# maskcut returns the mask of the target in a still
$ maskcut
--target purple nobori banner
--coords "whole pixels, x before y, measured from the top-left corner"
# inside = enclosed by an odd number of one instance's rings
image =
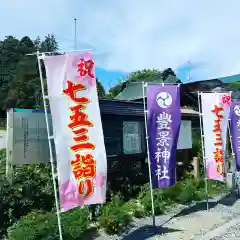
[[[149,85],[147,88],[147,106],[148,112],[147,125],[148,135],[150,163],[151,168],[152,188],[165,188],[172,186],[176,184],[176,158],[177,144],[178,140],[181,121],[180,98],[180,90],[178,85],[167,85],[163,86],[154,84],[156,85]]]
[[[237,171],[240,171],[240,100],[232,100],[230,112],[230,131],[232,138],[232,146],[234,154],[235,154],[236,166]]]

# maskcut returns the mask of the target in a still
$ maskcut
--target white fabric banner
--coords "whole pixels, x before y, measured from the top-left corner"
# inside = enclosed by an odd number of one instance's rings
[[[203,125],[203,129],[205,154],[206,168],[207,178],[216,180],[220,181],[224,181],[225,173],[225,165],[224,156],[226,144],[226,137],[227,133],[228,121],[230,111],[231,99],[231,92],[219,93],[201,93],[201,102]]]
[[[52,117],[55,144],[57,161],[61,211],[65,211],[79,206],[105,203],[106,196],[107,161],[100,113],[96,86],[95,69],[91,53],[87,52],[69,53],[63,55],[53,56],[45,56],[44,60],[47,76],[48,93]]]

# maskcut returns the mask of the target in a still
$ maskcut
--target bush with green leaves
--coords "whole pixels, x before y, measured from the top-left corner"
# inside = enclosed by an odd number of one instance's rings
[[[104,229],[106,233],[111,234],[117,234],[121,232],[132,220],[132,217],[130,212],[128,212],[128,207],[127,209],[125,205],[124,207],[124,203],[119,196],[120,195],[116,195],[112,200],[111,202],[103,206],[101,210],[101,214],[99,218],[99,225]]]
[[[125,210],[131,215],[136,218],[143,218],[146,214],[146,213],[143,207],[140,202],[136,199],[133,199],[129,201],[125,203],[125,204],[121,207]]]
[[[155,215],[163,214],[169,207],[175,203],[184,204],[191,203],[189,202],[203,200],[205,197],[205,184],[203,179],[195,179],[189,176],[187,177],[185,176],[184,180],[178,181],[176,185],[165,189],[154,189],[153,191],[154,199]],[[142,189],[138,197],[146,212],[146,213],[150,215],[152,210],[152,204],[151,193],[149,188],[149,184],[146,184]],[[217,194],[222,194],[220,193],[226,192],[226,186],[224,183],[208,180],[208,191],[210,196]]]
[[[176,187],[178,188],[178,194],[176,197],[175,201],[179,203],[184,204],[189,203],[193,201],[199,201],[204,199],[205,194],[203,180],[201,179],[197,179],[189,178],[191,179],[186,179],[182,181],[178,182]]]
[[[59,234],[57,218],[56,213],[43,213],[38,211],[36,212],[32,212],[27,215],[23,217],[16,223],[8,229],[8,239],[11,240],[55,240],[59,239]],[[61,214],[61,218],[63,239],[71,240],[75,240],[80,239],[89,227],[90,223],[89,218],[89,212],[87,208],[81,209],[77,208],[75,209]]]
[[[228,193],[232,190],[228,188],[225,182],[216,181],[212,180],[208,180],[207,182],[208,186],[208,192],[210,196],[214,196]]]
[[[154,206],[155,214],[158,215],[163,214],[169,204],[169,202],[168,201],[164,201],[163,197],[161,193],[161,190],[157,189],[155,189],[154,191],[153,189]],[[152,211],[152,203],[151,194],[150,190],[146,190],[147,191],[143,191],[145,192],[141,194],[140,201],[147,215],[150,215]]]
[[[54,197],[52,184],[51,177],[51,173],[50,169],[48,165],[20,165],[14,167],[14,170],[11,184],[4,176],[0,181],[0,216],[1,214],[0,223],[0,236],[4,236],[8,227],[10,226],[23,216],[27,214],[35,209],[46,211],[51,211],[54,206]],[[1,157],[0,162],[0,171],[5,173],[5,168],[6,164],[5,159],[5,150],[0,152]]]

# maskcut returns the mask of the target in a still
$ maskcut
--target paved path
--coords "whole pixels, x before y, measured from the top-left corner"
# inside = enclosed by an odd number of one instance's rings
[[[155,239],[172,240],[178,239],[187,240],[215,240],[220,238],[214,238],[218,236],[224,235],[229,228],[236,225],[237,222],[232,222],[231,221],[236,221],[237,218],[240,224],[240,200],[234,195],[232,195],[224,198],[219,202],[212,200],[210,204],[210,211],[203,210],[204,206],[199,203],[194,207],[187,210],[181,214],[177,217],[173,218],[174,219],[164,226],[176,231],[169,232],[164,235],[155,238]],[[230,221],[232,225],[228,225]],[[227,238],[223,238],[224,240],[229,239]],[[196,206],[199,205],[199,207]]]
[[[240,217],[237,217],[237,218],[221,226],[210,232],[204,237],[203,236],[202,240],[239,240],[240,238]]]
[[[97,240],[218,240],[216,239],[225,240],[229,239],[232,240],[240,239],[240,201],[234,194],[220,199],[212,199],[210,203],[210,209],[207,213],[205,202],[197,203],[189,207],[181,207],[166,215],[160,216],[156,218],[157,228],[153,228],[151,218],[142,219],[135,221],[134,225],[122,236],[108,236],[103,233],[94,239]],[[235,234],[234,238],[228,237]]]
[[[6,131],[4,130],[0,130],[0,149],[6,148]]]

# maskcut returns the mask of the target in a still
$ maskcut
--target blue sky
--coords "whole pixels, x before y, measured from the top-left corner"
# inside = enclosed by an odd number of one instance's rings
[[[118,82],[124,78],[125,78],[130,74],[125,72],[120,71],[116,71],[106,70],[102,68],[97,68],[96,71],[96,75],[100,81],[101,81],[104,86],[105,89],[108,90],[112,87]]]
[[[237,24],[240,20],[240,0],[221,1],[217,0],[204,0],[196,2],[191,0],[183,0],[179,1],[173,0],[120,0],[116,1],[104,0],[44,0],[40,1],[24,0],[10,0],[1,2],[1,11],[0,20],[1,24],[0,39],[7,35],[12,35],[20,38],[27,35],[34,39],[38,36],[42,38],[49,33],[54,33],[59,43],[60,50],[72,50],[74,45],[74,18],[77,18],[77,49],[92,49],[95,56],[97,68],[97,75],[107,89],[112,86],[123,77],[127,76],[130,72],[147,68],[157,68],[161,70],[171,67],[182,81],[187,81],[187,74],[190,68],[191,81],[215,78],[239,73],[240,65],[240,32]],[[191,64],[188,64],[189,59]]]

